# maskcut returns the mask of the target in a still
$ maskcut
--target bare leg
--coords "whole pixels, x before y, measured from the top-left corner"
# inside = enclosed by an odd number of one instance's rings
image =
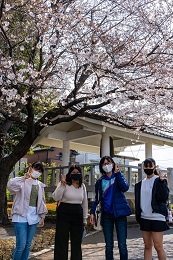
[[[156,249],[158,255],[158,259],[161,260],[166,260],[166,255],[165,251],[163,247],[163,232],[152,232],[153,240],[155,249]]]
[[[153,244],[152,239],[152,232],[144,231],[142,231],[142,233],[144,244],[144,260],[152,260],[152,248]]]

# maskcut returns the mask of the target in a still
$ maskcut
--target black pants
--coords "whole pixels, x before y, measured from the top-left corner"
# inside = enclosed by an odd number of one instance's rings
[[[81,260],[82,258],[81,241],[82,243],[83,222],[83,210],[81,206],[82,205],[76,204],[60,203],[59,207],[57,209],[56,231],[55,238],[54,260],[68,260],[68,251],[69,239],[70,237],[71,245],[71,260]]]

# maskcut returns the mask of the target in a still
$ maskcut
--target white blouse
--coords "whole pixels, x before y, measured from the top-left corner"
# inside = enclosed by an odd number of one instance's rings
[[[86,221],[88,214],[88,202],[86,188],[85,184],[82,184],[82,186],[78,188],[76,188],[72,185],[65,185],[67,186],[61,185],[61,181],[57,186],[57,187],[53,193],[52,196],[55,201],[58,201],[66,203],[75,204],[81,204],[81,205],[83,209],[83,219],[85,224],[86,222]]]

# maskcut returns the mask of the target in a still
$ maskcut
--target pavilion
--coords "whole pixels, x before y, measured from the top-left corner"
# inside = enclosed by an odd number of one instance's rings
[[[119,153],[125,147],[141,144],[145,145],[145,157],[152,157],[152,145],[162,146],[166,145],[173,146],[173,137],[160,133],[155,133],[151,131],[136,132],[132,129],[129,129],[118,124],[112,120],[101,120],[98,114],[96,112],[94,116],[88,117],[79,117],[70,122],[64,122],[57,125],[45,127],[41,132],[39,136],[35,141],[33,145],[41,144],[42,145],[49,146],[58,147],[63,149],[63,155],[62,166],[67,166],[69,162],[70,149],[80,151],[100,154],[100,158],[105,155],[110,155],[113,157]],[[168,180],[171,192],[173,195],[173,169],[170,169],[168,176]]]

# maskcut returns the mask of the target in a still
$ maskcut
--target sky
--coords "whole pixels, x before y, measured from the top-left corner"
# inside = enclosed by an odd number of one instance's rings
[[[169,167],[172,167],[173,169],[173,147],[165,146],[157,146],[153,145],[152,148],[152,155],[153,159],[155,159],[157,165],[161,168],[165,169]],[[135,145],[137,146],[133,146],[125,148],[124,152],[122,152],[118,155],[125,155],[131,157],[139,158],[140,160],[140,162],[139,161],[130,163],[132,165],[138,165],[138,163],[139,163],[145,160],[145,146],[143,145]]]

